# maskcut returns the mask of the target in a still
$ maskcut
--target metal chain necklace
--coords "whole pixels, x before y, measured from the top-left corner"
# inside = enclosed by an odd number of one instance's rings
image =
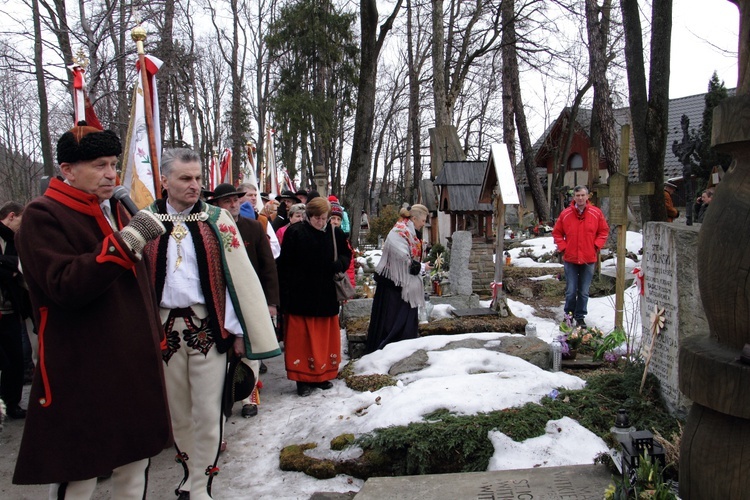
[[[208,214],[205,212],[196,213],[187,215],[181,214],[155,214],[160,221],[165,222],[170,222],[174,224],[170,236],[176,241],[177,258],[175,264],[175,271],[178,269],[183,259],[181,252],[181,243],[189,233],[185,223],[187,222],[204,221],[208,219]]]

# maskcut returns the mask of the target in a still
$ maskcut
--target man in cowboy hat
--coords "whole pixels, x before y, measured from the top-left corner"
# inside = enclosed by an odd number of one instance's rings
[[[280,355],[280,351],[259,280],[246,252],[240,250],[243,244],[233,217],[226,211],[199,200],[202,177],[200,156],[191,149],[166,149],[162,156],[162,185],[167,193],[167,199],[159,200],[147,208],[166,226],[166,233],[148,244],[144,250],[155,289],[167,342],[162,354],[177,460],[182,463],[184,475],[178,488],[180,499],[205,500],[211,498],[212,478],[219,472],[217,464],[223,433],[222,398],[227,370],[228,352],[235,356],[259,359]]]
[[[141,210],[130,219],[124,208],[112,197],[116,179],[116,166],[122,149],[120,141],[113,131],[102,131],[81,123],[61,136],[57,145],[57,158],[64,180],[52,179],[44,195],[27,204],[15,242],[31,297],[34,320],[39,330],[39,360],[30,393],[27,417],[13,481],[17,484],[51,484],[49,498],[84,499],[92,497],[99,476],[112,475],[112,498],[145,498],[149,458],[159,454],[170,442],[170,423],[161,356],[162,336],[154,293],[141,253],[146,243],[164,233],[164,226],[151,214]]]
[[[268,239],[261,223],[240,215],[240,199],[245,196],[245,192],[236,190],[231,184],[224,183],[219,185],[205,200],[209,203],[215,205],[228,211],[234,219],[243,241],[249,258],[260,280],[265,296],[270,316],[274,321],[277,316],[277,306],[279,302],[279,291],[278,276],[275,262]],[[250,397],[242,401],[242,416],[248,418],[257,415],[259,399],[257,385],[261,365],[260,361],[243,358],[244,362],[253,370],[256,382]]]

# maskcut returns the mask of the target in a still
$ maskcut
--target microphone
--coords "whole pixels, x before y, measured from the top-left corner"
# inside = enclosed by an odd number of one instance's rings
[[[123,205],[130,214],[131,216],[136,214],[139,210],[129,195],[129,190],[121,185],[119,185],[114,187],[113,193],[113,197]]]

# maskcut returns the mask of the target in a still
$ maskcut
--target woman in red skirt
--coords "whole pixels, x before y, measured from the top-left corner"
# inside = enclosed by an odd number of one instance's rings
[[[334,272],[344,272],[349,266],[351,255],[344,232],[327,224],[331,205],[325,198],[315,198],[307,204],[304,221],[289,227],[284,236],[280,257],[277,262],[279,272],[282,308],[285,314],[285,364],[288,378],[297,382],[297,391],[300,396],[308,396],[314,388],[327,389],[332,387],[331,380],[337,376],[341,357],[341,337],[338,318],[339,306],[333,279]],[[334,237],[336,242],[338,259],[334,261]]]

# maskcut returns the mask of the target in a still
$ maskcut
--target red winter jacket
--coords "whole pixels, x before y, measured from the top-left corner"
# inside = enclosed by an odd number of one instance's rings
[[[596,262],[597,258],[596,252],[601,249],[606,242],[609,230],[605,217],[600,209],[588,202],[583,212],[579,214],[574,201],[560,215],[556,222],[552,234],[558,251],[564,253],[564,261],[576,264],[588,264]]]

